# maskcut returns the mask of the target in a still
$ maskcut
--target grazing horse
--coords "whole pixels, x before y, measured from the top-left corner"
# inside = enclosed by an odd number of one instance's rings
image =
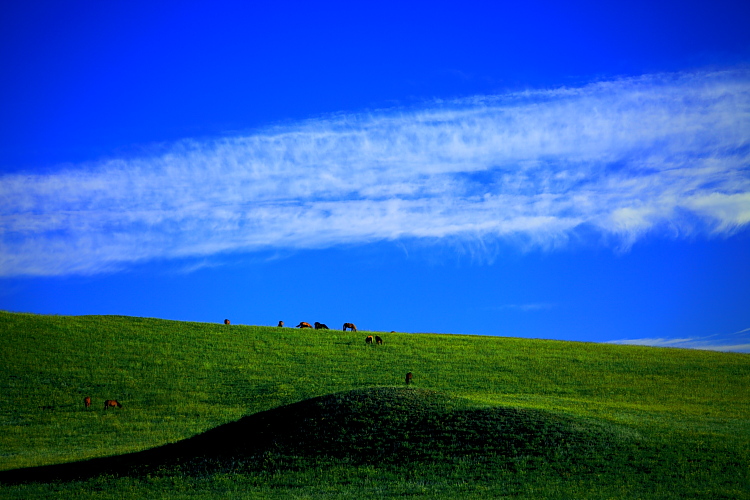
[[[329,329],[327,326],[327,325],[317,322],[315,322],[314,325],[315,329]]]
[[[343,326],[343,331],[346,331],[348,327],[351,331],[357,331],[357,329],[355,325],[351,323],[344,323]]]
[[[85,408],[89,408],[91,405],[91,397],[87,396],[88,397],[85,397],[83,401],[84,401]]]
[[[375,336],[375,343],[378,345],[383,345],[383,341],[381,337],[377,336]]]
[[[104,410],[108,410],[109,407],[113,407],[122,408],[122,405],[116,400],[105,400],[104,405]]]
[[[373,336],[371,335],[369,336],[367,336],[365,341],[367,345],[368,344],[372,344],[373,342]]]
[[[284,323],[283,321],[279,321],[278,325],[276,326],[280,327],[284,327]]]
[[[309,323],[305,322],[302,322],[295,327],[299,328],[313,328]]]
[[[225,319],[224,322],[225,325],[230,325],[230,321],[229,319]]]
[[[413,377],[411,372],[409,372],[406,374],[405,381],[406,385],[409,385],[411,382]]]

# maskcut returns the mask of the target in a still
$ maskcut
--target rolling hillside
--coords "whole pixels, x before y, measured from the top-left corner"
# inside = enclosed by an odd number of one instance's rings
[[[211,498],[228,494],[252,498],[429,496],[434,497],[496,498],[505,495],[524,498],[750,498],[750,355],[497,337],[392,333],[377,333],[386,340],[383,346],[364,345],[365,332],[317,331],[270,327],[194,323],[112,316],[62,317],[0,312],[0,363],[0,477],[2,498],[64,497],[135,498]],[[104,399],[117,399],[123,407],[103,410]],[[414,373],[413,385],[404,387],[404,374]],[[92,397],[92,408],[84,408],[83,397]]]

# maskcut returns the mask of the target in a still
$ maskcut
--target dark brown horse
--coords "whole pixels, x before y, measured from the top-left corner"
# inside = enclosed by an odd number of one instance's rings
[[[276,326],[280,327],[284,327],[284,323],[283,321],[279,321],[278,325]]]
[[[327,326],[327,325],[317,322],[315,322],[314,325],[316,330],[319,329],[329,329]]]
[[[411,372],[409,372],[406,374],[405,381],[406,385],[409,385],[411,382],[413,377]]]
[[[357,331],[357,329],[355,325],[351,323],[344,323],[343,326],[343,331],[346,331],[348,327],[351,331]]]
[[[371,336],[367,336],[365,341],[367,345],[368,344],[372,344],[373,342],[373,336],[369,335]]]
[[[110,408],[108,407],[113,407],[122,408],[122,405],[116,400],[105,400],[104,405],[104,410],[108,410]]]
[[[383,341],[381,337],[377,336],[375,336],[375,343],[378,345],[383,345]]]
[[[89,408],[91,405],[91,397],[87,396],[88,397],[85,397],[83,401],[84,401],[85,408]]]
[[[230,321],[229,319],[225,319],[224,322],[224,324],[229,325],[230,325]]]

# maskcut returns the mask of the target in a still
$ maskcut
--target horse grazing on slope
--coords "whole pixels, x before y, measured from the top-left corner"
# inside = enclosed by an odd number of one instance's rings
[[[377,336],[375,336],[375,343],[378,345],[383,345],[383,341],[381,337]]]
[[[316,330],[319,329],[329,329],[327,326],[327,325],[317,322],[315,322],[314,325]]]
[[[373,342],[373,336],[371,335],[369,336],[367,336],[365,341],[367,345],[368,344],[372,344]]]
[[[88,396],[83,399],[85,408],[89,408],[91,405],[91,397]]]
[[[295,327],[299,328],[313,328],[309,323],[305,322],[302,322]]]
[[[344,323],[343,326],[343,331],[346,331],[348,327],[351,331],[357,331],[357,329],[355,325],[351,323]]]
[[[409,385],[411,382],[413,377],[411,372],[409,372],[406,374],[405,381],[406,385]]]
[[[104,410],[108,410],[110,408],[108,407],[113,407],[122,408],[122,405],[116,400],[105,400],[104,405]]]

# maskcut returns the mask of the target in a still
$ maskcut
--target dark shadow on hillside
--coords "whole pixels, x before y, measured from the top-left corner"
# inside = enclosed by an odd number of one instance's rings
[[[108,474],[119,476],[135,476],[178,473],[196,475],[222,471],[258,470],[303,468],[317,460],[362,464],[386,464],[446,463],[471,457],[478,460],[503,460],[512,466],[515,460],[531,457],[560,461],[582,458],[590,453],[612,452],[617,441],[616,434],[597,424],[545,412],[504,407],[471,408],[466,401],[423,390],[407,388],[374,388],[323,396],[251,415],[180,442],[136,453],[65,464],[19,469],[0,472],[0,483],[68,481]]]

